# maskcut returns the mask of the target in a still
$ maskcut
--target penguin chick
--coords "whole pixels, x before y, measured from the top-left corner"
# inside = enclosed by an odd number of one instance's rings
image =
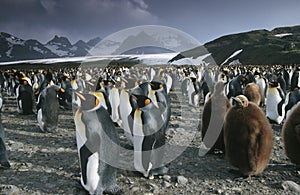
[[[216,83],[215,88],[213,93],[207,102],[205,103],[202,116],[202,121],[201,134],[202,140],[206,146],[207,147],[211,147],[210,152],[212,152],[216,149],[218,149],[224,152],[225,152],[223,133],[224,132],[223,127],[225,115],[229,108],[230,108],[230,104],[227,98],[224,93],[224,84],[223,82],[220,82]],[[205,134],[208,132],[208,135]],[[210,142],[213,141],[212,143]]]
[[[260,87],[255,83],[251,83],[247,84],[244,90],[244,94],[247,98],[249,101],[253,102],[257,105],[260,105],[261,100]]]
[[[282,134],[285,148],[285,152],[287,156],[294,165],[295,163],[298,167],[300,164],[300,152],[299,154],[300,142],[300,104],[296,104],[298,105],[292,110],[290,115],[288,117],[283,126]]]
[[[262,173],[268,164],[273,145],[272,130],[270,125],[262,110],[258,106],[252,102],[249,102],[247,98],[243,95],[240,95],[232,99],[234,100],[234,105],[229,110],[225,118],[224,133],[224,140],[226,153],[226,157],[230,163],[234,166],[238,168],[241,173],[246,176],[256,175]]]

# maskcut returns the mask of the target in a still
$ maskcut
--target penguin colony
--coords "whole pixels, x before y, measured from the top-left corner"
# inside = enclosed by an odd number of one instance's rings
[[[118,147],[112,149],[107,146],[119,146],[119,136],[115,126],[122,128],[128,142],[128,146],[134,151],[133,161],[133,167],[145,177],[150,178],[167,173],[168,169],[164,162],[165,153],[162,148],[166,141],[165,137],[171,114],[169,93],[174,89],[174,81],[181,83],[180,88],[183,97],[190,106],[197,108],[202,104],[204,108],[202,116],[202,126],[198,126],[202,134],[202,141],[210,148],[209,152],[213,153],[219,150],[226,154],[226,159],[244,175],[248,176],[261,174],[268,164],[273,144],[272,131],[269,123],[283,124],[282,132],[286,154],[293,164],[300,165],[300,159],[298,150],[300,141],[299,120],[300,83],[298,67],[288,66],[259,67],[255,66],[224,66],[216,68],[184,66],[164,69],[154,67],[141,70],[141,67],[116,67],[81,69],[64,69],[52,71],[17,71],[13,70],[1,72],[0,86],[3,92],[10,96],[16,96],[17,111],[21,114],[37,114],[37,120],[42,132],[55,132],[59,123],[58,119],[59,109],[71,109],[73,104],[74,118],[76,129],[76,136],[81,172],[81,185],[91,194],[109,193],[116,194],[122,191],[116,183],[117,168],[101,161],[102,157],[110,159],[112,155],[116,161],[119,156]],[[0,166],[9,167],[4,141],[4,130],[0,127]],[[225,124],[220,126],[219,134],[215,135],[215,127],[210,125],[217,118]],[[208,138],[212,135],[217,136],[214,143]],[[115,144],[107,143],[107,138]]]

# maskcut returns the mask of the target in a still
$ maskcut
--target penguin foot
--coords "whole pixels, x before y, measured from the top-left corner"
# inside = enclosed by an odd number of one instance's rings
[[[114,195],[123,195],[124,193],[122,189],[117,185],[115,185],[105,190],[104,193]]]
[[[11,166],[9,162],[7,161],[2,161],[4,162],[0,162],[1,167],[0,165],[0,167],[4,169],[9,169]]]

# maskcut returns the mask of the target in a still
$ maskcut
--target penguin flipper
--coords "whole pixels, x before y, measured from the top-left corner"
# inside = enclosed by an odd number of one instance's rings
[[[277,106],[277,108],[279,116],[283,116],[283,111],[282,113],[283,109],[282,111],[283,105],[285,101],[286,100],[282,99]]]
[[[281,98],[281,100],[277,106],[278,114],[281,116],[283,116],[282,109],[283,105],[285,102],[285,95],[281,88],[277,88],[279,94]]]
[[[86,145],[83,145],[80,149],[79,154],[80,152],[80,159],[82,176],[84,184],[88,183],[87,182],[87,167],[88,159],[92,154],[92,152],[88,149]]]

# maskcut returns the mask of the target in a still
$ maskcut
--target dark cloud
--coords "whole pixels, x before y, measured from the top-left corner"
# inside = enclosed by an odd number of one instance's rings
[[[196,38],[201,42],[205,42],[217,38],[222,35],[255,29],[271,29],[278,26],[296,25],[300,20],[300,14],[299,10],[300,1],[296,0],[284,1],[275,0],[273,1],[260,1],[256,0],[250,1],[230,0],[226,1],[222,0],[189,0],[185,1],[179,0],[78,0],[2,0],[0,10],[0,31],[4,31],[15,35],[25,39],[33,38],[45,42],[51,39],[54,35],[67,36],[73,43],[79,39],[88,40],[97,36],[104,37],[119,30],[137,25],[156,24],[173,27],[188,33]]]

